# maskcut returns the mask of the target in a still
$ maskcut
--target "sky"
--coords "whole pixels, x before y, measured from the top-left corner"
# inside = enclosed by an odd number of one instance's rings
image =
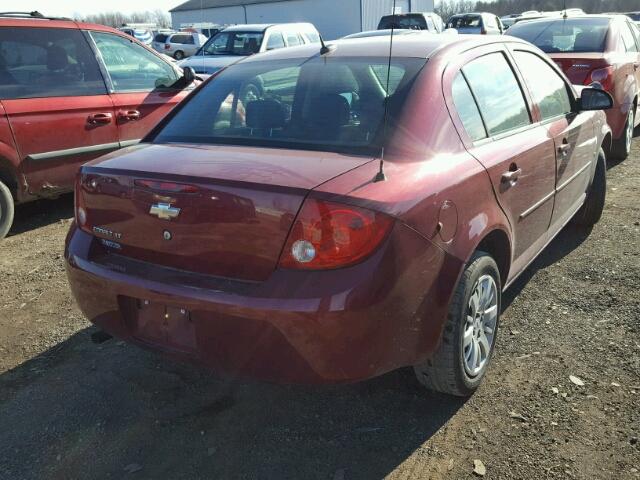
[[[119,11],[124,13],[160,9],[167,11],[172,8],[184,2],[186,0],[110,0],[106,1],[96,0],[25,0],[21,1],[15,0],[0,0],[0,12],[5,11],[26,10],[30,11],[35,10],[39,11],[45,15],[52,16],[72,16],[77,13],[83,15],[105,12],[106,11]]]

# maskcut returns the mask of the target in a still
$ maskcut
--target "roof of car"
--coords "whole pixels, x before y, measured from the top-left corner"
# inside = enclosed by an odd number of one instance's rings
[[[515,24],[512,28],[516,26],[536,24],[538,23],[553,22],[568,21],[573,22],[588,19],[609,19],[611,20],[617,17],[624,17],[624,15],[616,14],[606,15],[608,14],[588,14],[590,15],[570,16],[565,18],[561,16],[555,17],[534,17],[530,19],[525,18]]]
[[[60,18],[51,18],[7,17],[0,16],[0,25],[4,27],[30,27],[53,28],[78,28],[87,30],[102,31],[116,33],[121,35],[124,33],[116,29],[103,25],[91,23],[74,21],[75,20]]]
[[[496,43],[514,42],[521,43],[528,43],[515,37],[470,35],[426,34],[418,34],[414,35],[402,35],[393,39],[393,58],[431,58],[438,50],[453,49],[461,51],[478,46]],[[389,57],[390,36],[378,36],[361,38],[337,40],[327,43],[331,49],[327,56],[332,57]],[[241,63],[268,60],[283,60],[299,58],[309,58],[320,54],[320,48],[318,44],[310,44],[302,46],[274,50],[247,58]]]

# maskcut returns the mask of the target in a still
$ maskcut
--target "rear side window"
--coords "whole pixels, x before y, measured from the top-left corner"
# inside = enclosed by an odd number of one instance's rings
[[[192,35],[173,35],[170,40],[170,43],[185,44],[194,44],[194,40]]]
[[[514,56],[534,101],[538,104],[541,114],[543,120],[570,113],[572,109],[570,98],[567,90],[567,86],[562,78],[544,61],[535,54],[523,51],[515,51]]]
[[[295,33],[288,33],[286,34],[287,38],[287,42],[290,47],[293,46],[297,46],[303,44],[303,43],[299,36]]]
[[[492,53],[476,59],[465,66],[462,70],[477,101],[482,117],[485,121],[489,135],[495,135],[530,124],[530,119],[523,93],[509,64],[502,53]]]
[[[475,100],[463,75],[459,72],[452,85],[452,96],[457,111],[467,133],[472,140],[475,141],[488,137]]]
[[[0,28],[0,99],[7,99],[97,95],[106,93],[106,87],[94,55],[81,31],[76,29],[29,28],[8,28]]]
[[[171,85],[179,78],[177,72],[167,63],[138,44],[120,36],[101,32],[92,32],[91,34],[102,57],[116,92],[131,91],[146,91],[155,89],[157,85]]]

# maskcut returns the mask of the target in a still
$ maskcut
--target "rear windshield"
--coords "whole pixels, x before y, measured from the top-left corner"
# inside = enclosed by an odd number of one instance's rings
[[[170,35],[164,34],[157,34],[154,38],[154,40],[155,42],[164,43],[168,37]]]
[[[538,21],[517,23],[508,30],[507,34],[521,38],[532,43],[547,53],[580,52],[604,52],[605,42],[610,20],[606,18],[586,18],[572,18],[563,20],[545,21]]]
[[[458,29],[463,28],[481,28],[481,16],[477,15],[466,15],[464,16],[454,17],[448,21],[448,27],[451,28]]]
[[[378,27],[379,30],[388,29],[427,29],[427,25],[425,19],[422,15],[405,15],[395,16],[391,15],[389,16],[382,17]]]
[[[247,56],[259,52],[264,36],[264,32],[227,32],[223,31],[210,38],[200,50],[197,54],[214,55],[230,55]]]
[[[385,110],[388,58],[333,58],[315,57],[310,59],[247,62],[238,64],[224,71],[213,81],[205,85],[165,126],[155,138],[155,142],[177,142],[256,146],[329,151],[353,154],[375,154],[380,150]],[[389,126],[393,129],[393,120],[397,118],[415,78],[427,60],[398,58],[392,61],[389,80]]]

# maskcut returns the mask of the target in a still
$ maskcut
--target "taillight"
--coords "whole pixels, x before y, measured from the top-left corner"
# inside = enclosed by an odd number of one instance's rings
[[[590,85],[596,83],[601,86],[603,90],[609,91],[613,89],[613,84],[614,66],[607,66],[607,67],[595,69],[586,77],[585,81],[585,85]]]
[[[393,219],[383,214],[366,209],[319,200],[308,199],[304,203],[295,221],[286,243],[279,265],[283,268],[319,270],[343,267],[357,263],[371,254],[387,236],[393,225]]]
[[[75,220],[78,227],[83,230],[87,230],[87,224],[88,220],[82,185],[82,175],[78,175],[76,178],[74,192],[74,200]]]

